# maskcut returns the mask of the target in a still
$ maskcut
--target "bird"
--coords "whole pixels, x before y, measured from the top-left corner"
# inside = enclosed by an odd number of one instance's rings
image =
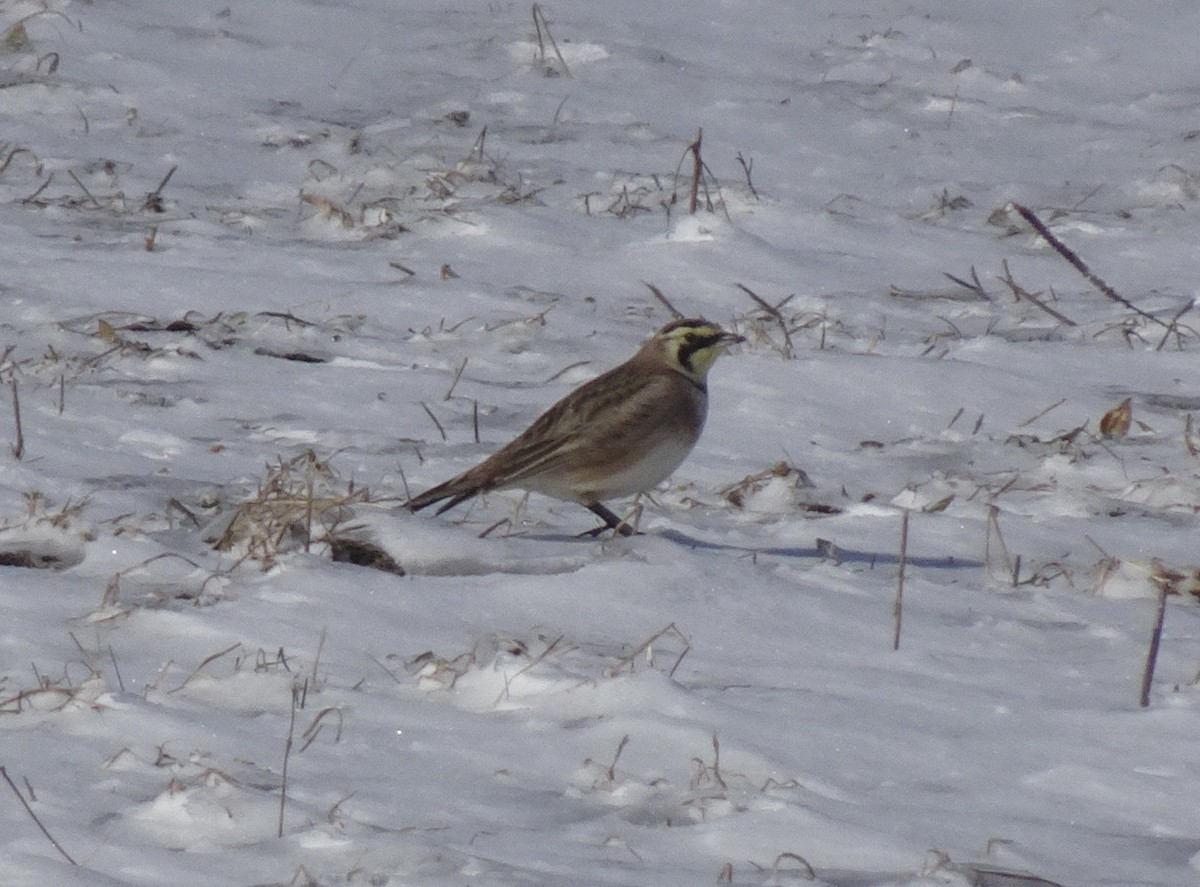
[[[517,488],[584,505],[605,523],[587,533],[594,536],[607,529],[629,536],[634,530],[607,507],[603,501],[648,491],[672,474],[695,447],[705,422],[708,402],[707,375],[718,356],[745,338],[704,319],[679,317],[661,328],[628,360],[576,388],[544,412],[521,434],[476,466],[408,500],[404,505],[414,512],[443,501],[437,514],[486,491]]]

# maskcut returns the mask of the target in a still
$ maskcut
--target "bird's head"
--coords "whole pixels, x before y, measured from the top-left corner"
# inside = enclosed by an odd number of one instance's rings
[[[651,342],[671,367],[699,384],[703,386],[709,370],[716,358],[734,344],[745,341],[744,337],[728,331],[704,319],[676,319],[663,327],[652,337]]]

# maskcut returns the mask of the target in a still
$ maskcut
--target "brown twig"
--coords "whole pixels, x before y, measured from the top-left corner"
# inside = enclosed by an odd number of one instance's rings
[[[607,780],[611,783],[615,782],[615,768],[618,760],[627,744],[629,743],[630,739],[629,735],[624,735],[619,742],[617,749],[611,762],[606,771]]]
[[[0,764],[0,774],[10,787],[23,807],[41,831],[56,849],[73,867],[79,865],[50,833],[46,827],[29,805],[9,775],[5,767]]]
[[[545,38],[550,44],[563,70],[564,75],[569,79],[573,77],[550,31],[544,15],[539,4],[535,3],[532,8],[532,13],[536,31],[541,63],[545,65],[545,49],[543,41],[543,29],[545,33]]]
[[[171,178],[177,170],[177,165],[172,165],[171,167],[153,190],[147,193],[143,201],[142,208],[144,211],[163,212],[162,192]]]
[[[120,691],[124,694],[125,690],[122,676],[119,667],[112,645],[108,644],[108,650]]]
[[[984,301],[990,301],[990,297],[984,288],[978,276],[976,269],[973,265],[971,268],[971,281],[967,281],[947,272],[943,272],[944,276],[953,282],[975,293]]]
[[[806,859],[796,853],[790,852],[783,852],[774,861],[771,867],[771,877],[773,881],[778,879],[778,874],[781,862],[788,860],[795,862],[808,880],[816,880],[816,873]]]
[[[23,204],[33,203],[52,182],[54,177],[54,173],[50,172],[46,179],[41,183],[36,190],[19,201]]]
[[[226,648],[207,657],[195,668],[181,684],[168,692],[175,693],[182,689],[205,667],[212,662],[240,648],[241,643],[234,643]]]
[[[698,203],[698,191],[704,167],[701,155],[702,133],[702,128],[697,131],[696,139],[686,149],[693,154],[693,172],[689,195],[688,214],[695,214]]]
[[[291,700],[289,728],[285,742],[281,780],[281,793],[278,820],[277,838],[282,838],[284,831],[284,818],[287,793],[288,765],[294,737],[295,717],[300,691],[300,686],[293,685],[291,692]]]
[[[727,785],[720,772],[720,747],[718,735],[714,730],[711,738],[714,754],[713,764],[711,770],[714,781],[723,789],[727,789]]]
[[[1138,315],[1158,325],[1170,327],[1165,321],[1141,309],[1120,295],[1110,286],[1092,271],[1078,255],[1059,240],[1031,210],[1021,204],[1013,203],[1014,208],[1037,232],[1046,241],[1087,280],[1107,297],[1133,311]]]
[[[570,371],[576,368],[588,365],[592,361],[586,360],[579,360],[571,363],[558,370],[546,379],[546,385],[557,380]]]
[[[1198,446],[1193,435],[1193,423],[1192,414],[1188,413],[1185,420],[1185,425],[1183,437],[1186,450],[1193,458],[1200,458],[1200,446]]]
[[[484,148],[487,134],[487,125],[485,124],[480,131],[469,155],[467,156],[477,156],[479,160],[483,160],[485,156]],[[446,279],[445,269],[449,269],[449,264],[442,265],[443,272],[442,277]]]
[[[1181,317],[1195,306],[1195,300],[1189,300],[1172,316],[1168,324],[1168,328],[1164,333],[1162,338],[1156,347],[1155,351],[1161,351],[1172,333],[1180,333],[1176,325]]]
[[[997,555],[1003,561],[1001,565],[1011,578],[1015,574],[1015,570],[1020,569],[1014,563],[1003,537],[998,521],[999,507],[990,503],[987,507],[987,515],[985,539],[984,564],[989,569],[992,565],[992,540],[994,535]]]
[[[727,220],[731,219],[729,211],[720,192],[720,186],[715,175],[701,157],[702,129],[699,129],[695,140],[685,147],[675,168],[673,185],[670,198],[663,203],[669,217],[673,206],[678,198],[679,178],[682,167],[689,154],[693,157],[693,167],[689,189],[688,214],[695,214],[699,206],[699,194],[703,185],[707,211],[714,211],[715,205],[709,191],[708,180],[711,179],[716,190],[721,209]]]
[[[753,161],[752,157],[748,162],[744,157],[740,151],[736,154],[736,159],[742,167],[744,171],[748,188],[757,201],[760,199],[759,195],[752,182],[751,178],[753,166]]]
[[[68,170],[69,175],[84,193],[94,206],[98,208],[101,207],[100,203],[79,178],[73,170]]]
[[[503,688],[493,704],[498,704],[502,700],[508,697],[512,681],[528,672],[540,663],[547,659],[551,653],[555,651],[566,635],[560,635],[546,646],[544,650],[537,656],[533,658],[513,675],[505,677]]]
[[[22,459],[24,451],[24,442],[17,381],[14,376],[10,381],[12,396],[12,404],[14,416],[15,430],[15,441],[11,445],[11,450],[14,457],[18,460]]]
[[[634,662],[638,656],[645,652],[651,651],[655,642],[666,636],[673,636],[683,644],[684,648],[668,672],[668,677],[672,677],[687,654],[690,650],[690,643],[676,625],[672,622],[645,640],[629,654],[606,671],[609,678],[616,677],[627,665],[632,669]]]
[[[3,174],[11,163],[14,157],[20,154],[28,154],[32,157],[36,169],[40,171],[42,165],[36,154],[30,149],[22,147],[14,147],[0,163],[0,174]]]
[[[450,400],[457,385],[463,373],[468,362],[468,357],[463,357],[456,369],[451,383],[446,393],[443,398],[444,402]]]
[[[789,329],[787,323],[778,306],[773,306],[743,284],[734,282],[736,286],[744,292],[769,316],[776,321],[784,338],[782,353],[785,359],[792,359],[794,352]],[[780,305],[784,304],[793,297],[788,296]]]
[[[1060,312],[1045,303],[1019,285],[1013,278],[1008,265],[1007,258],[1001,262],[1005,274],[998,278],[1009,287],[1015,297],[1019,300],[1024,299],[1048,314],[1066,326],[1078,326],[1075,322]]]
[[[646,281],[641,281],[652,293],[655,297],[671,314],[673,319],[677,320],[684,319],[685,315],[676,308],[656,285]]]
[[[299,751],[302,753],[315,741],[323,726],[323,722],[326,717],[331,715],[337,717],[337,723],[334,742],[340,742],[344,724],[344,717],[340,709],[330,706],[319,711],[311,723],[301,734],[301,738],[305,740]]]
[[[437,428],[443,441],[447,441],[447,436],[443,426],[432,411],[426,404],[422,402],[421,406]]]
[[[1066,402],[1066,398],[1062,398],[1048,406],[1029,418],[1023,421],[1016,426],[1022,428],[1027,427],[1038,419],[1043,417],[1056,408]]]
[[[1161,583],[1155,617],[1142,678],[1140,694],[1140,705],[1143,709],[1149,706],[1151,689],[1165,616],[1166,604],[1169,589],[1167,583]]]

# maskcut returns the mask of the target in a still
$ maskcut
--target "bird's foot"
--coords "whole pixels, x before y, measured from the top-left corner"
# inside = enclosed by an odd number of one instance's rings
[[[637,532],[634,526],[623,520],[600,502],[585,506],[604,521],[605,525],[586,532],[582,535],[595,538],[607,530],[612,530],[614,535],[631,536]]]
[[[627,523],[621,521],[615,526],[604,525],[596,527],[592,529],[579,534],[579,537],[587,537],[594,538],[598,537],[607,531],[612,530],[614,534],[627,537],[634,535],[642,535]]]

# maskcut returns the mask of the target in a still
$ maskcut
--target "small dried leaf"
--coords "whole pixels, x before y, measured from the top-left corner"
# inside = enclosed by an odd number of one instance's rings
[[[1200,569],[1194,568],[1181,568],[1169,566],[1156,560],[1151,563],[1150,576],[1151,581],[1158,587],[1173,595],[1190,595],[1200,601]]]
[[[1121,439],[1128,433],[1131,423],[1132,417],[1131,398],[1126,398],[1121,403],[1107,411],[1102,417],[1099,424],[1100,432],[1104,437],[1117,440]]]
[[[841,564],[841,553],[837,547],[832,541],[821,538],[816,538],[816,547],[823,557],[837,564]]]
[[[955,500],[955,494],[950,494],[942,499],[927,505],[922,508],[922,512],[927,513],[939,513],[943,511]]]
[[[27,52],[32,50],[32,45],[27,32],[22,22],[18,22],[6,30],[4,40],[6,49],[12,52]]]
[[[119,338],[114,328],[107,321],[100,319],[97,324],[97,329],[96,333],[97,337],[109,343],[116,344],[119,342]]]
[[[987,220],[987,224],[1000,227],[1008,227],[1010,223],[1010,217],[1009,206],[1005,205],[997,208],[990,214]]]

